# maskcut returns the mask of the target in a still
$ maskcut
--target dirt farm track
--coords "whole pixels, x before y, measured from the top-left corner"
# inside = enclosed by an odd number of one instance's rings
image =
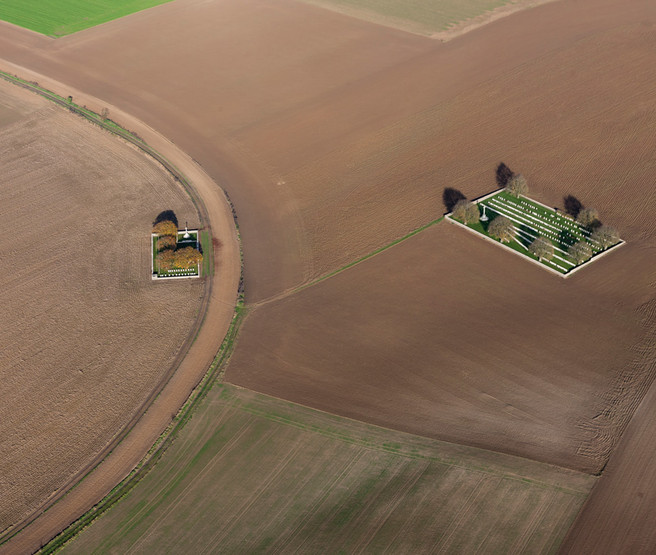
[[[509,454],[600,477],[561,548],[569,552],[650,552],[656,549],[656,465],[652,462],[656,439],[649,425],[656,410],[656,236],[652,228],[656,205],[656,8],[652,0],[559,0],[512,14],[445,43],[292,0],[179,0],[56,40],[0,22],[0,67],[109,115],[172,158],[198,187],[220,246],[209,311],[203,330],[174,377],[186,385],[167,388],[126,441],[124,461],[136,462],[215,355],[231,315],[238,278],[238,249],[222,187],[234,202],[242,239],[247,314],[224,378],[232,384],[335,414],[413,434]],[[170,304],[147,284],[137,239],[163,202],[191,221],[199,217],[171,178],[133,148],[33,96],[0,83],[0,145],[4,176],[17,189],[0,204],[4,227],[32,227],[47,235],[99,218],[109,227],[94,226],[94,266],[75,269],[78,284],[99,282],[67,300],[102,305],[108,297],[144,320],[143,337],[127,329],[120,339],[108,315],[89,336],[88,360],[65,361],[88,324],[48,316],[50,280],[65,281],[75,245],[59,239],[41,242],[20,276],[0,258],[8,310],[22,317],[3,331],[3,387],[21,392],[32,379],[18,367],[40,367],[38,400],[26,404],[18,394],[2,404],[0,422],[10,433],[0,454],[0,485],[16,495],[0,495],[0,531],[28,516],[76,474],[66,460],[92,461],[131,418],[172,364],[204,296],[201,284],[174,284]],[[528,178],[532,197],[550,206],[562,206],[563,196],[573,194],[620,231],[627,245],[564,281],[441,221],[376,255],[314,284],[319,279],[441,217],[443,188],[450,186],[473,198],[494,189],[494,167],[502,160]],[[53,400],[74,376],[80,395],[69,402],[94,415],[53,447],[47,426],[40,437],[29,437],[30,417],[67,430],[66,413]],[[94,503],[130,465],[120,463],[99,485],[87,479],[63,500],[74,514]],[[28,551],[62,527],[48,511],[3,548]],[[124,409],[101,403],[111,371],[93,366],[99,361],[114,361],[130,379],[119,392]],[[58,162],[45,190],[29,186],[80,140],[94,149],[97,166],[80,153],[71,164]],[[91,270],[118,256],[120,244],[137,244],[107,284]],[[77,185],[107,178],[102,197],[66,189],[69,178]],[[108,229],[123,228],[122,207],[140,197],[117,243],[108,240]],[[61,253],[56,276],[40,271],[53,252]],[[151,338],[171,313],[182,315],[156,342]],[[35,341],[31,352],[22,350],[24,332]],[[3,248],[12,253],[19,247],[7,236]],[[36,488],[28,488],[35,476],[49,476]],[[91,398],[80,393],[98,386]],[[116,177],[101,169],[116,166]]]

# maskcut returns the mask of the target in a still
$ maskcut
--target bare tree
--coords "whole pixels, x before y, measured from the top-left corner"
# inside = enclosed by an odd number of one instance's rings
[[[599,245],[603,250],[618,243],[620,239],[619,233],[615,229],[611,227],[602,225],[591,234],[590,240]]]
[[[479,220],[480,214],[477,205],[464,199],[457,202],[453,209],[452,216],[466,224]]]
[[[570,254],[577,264],[581,264],[589,259],[592,255],[592,250],[590,246],[587,241],[581,240],[573,245],[568,249],[568,253]]]
[[[537,257],[540,261],[545,260],[549,260],[553,257],[554,253],[554,245],[546,238],[542,236],[538,236],[529,246],[529,251]]]
[[[528,190],[528,185],[526,180],[522,174],[518,174],[511,177],[508,181],[506,185],[505,190],[511,194],[516,197],[527,194],[529,189]]]
[[[508,242],[514,238],[516,233],[515,228],[511,220],[504,216],[498,216],[491,221],[488,227],[488,234],[495,238],[499,239],[503,242]]]
[[[456,204],[460,201],[466,199],[465,195],[457,189],[448,187],[443,190],[443,202],[447,211],[448,212],[452,212]]]
[[[496,180],[499,187],[502,188],[506,187],[508,181],[515,175],[512,171],[505,163],[501,162],[496,170]]]
[[[587,228],[591,229],[595,227],[599,227],[601,224],[599,220],[599,216],[597,210],[593,208],[583,208],[579,213],[576,220],[581,225]]]

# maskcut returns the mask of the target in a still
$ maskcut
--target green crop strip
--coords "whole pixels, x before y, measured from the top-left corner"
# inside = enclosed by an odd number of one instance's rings
[[[21,0],[3,0],[0,4],[0,19],[54,38],[69,34],[101,24],[142,10],[166,3],[172,0]]]

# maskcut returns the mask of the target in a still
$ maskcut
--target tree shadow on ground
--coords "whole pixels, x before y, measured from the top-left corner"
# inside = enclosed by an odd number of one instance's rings
[[[500,188],[504,188],[507,184],[510,179],[514,176],[514,173],[505,163],[501,162],[498,166],[496,170],[496,182]]]
[[[443,192],[443,202],[447,212],[451,212],[458,201],[466,199],[466,196],[460,191],[454,188],[446,187]]]
[[[163,221],[170,221],[174,223],[179,228],[177,216],[174,211],[170,210],[164,210],[158,214],[154,222],[153,221],[153,226],[154,226]]]
[[[571,216],[576,219],[579,213],[583,208],[582,204],[577,198],[572,195],[567,195],[563,200],[565,212]]]

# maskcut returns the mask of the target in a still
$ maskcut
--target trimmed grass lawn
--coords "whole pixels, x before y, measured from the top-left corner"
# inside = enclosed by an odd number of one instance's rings
[[[592,249],[592,258],[605,250],[590,239],[590,231],[563,214],[538,203],[526,197],[516,198],[502,189],[496,194],[478,202],[479,213],[483,214],[483,206],[489,219],[486,223],[478,221],[466,226],[488,237],[487,229],[489,225],[497,216],[502,215],[512,220],[516,230],[516,238],[504,245],[562,274],[567,274],[577,267],[587,263],[577,264],[568,251],[569,247],[580,241],[586,241]],[[546,238],[554,245],[554,255],[552,259],[539,261],[527,248],[539,235]],[[621,241],[608,248],[616,246]]]
[[[1,0],[0,5],[0,19],[43,34],[55,37],[66,35],[158,5],[163,4],[172,0]]]

